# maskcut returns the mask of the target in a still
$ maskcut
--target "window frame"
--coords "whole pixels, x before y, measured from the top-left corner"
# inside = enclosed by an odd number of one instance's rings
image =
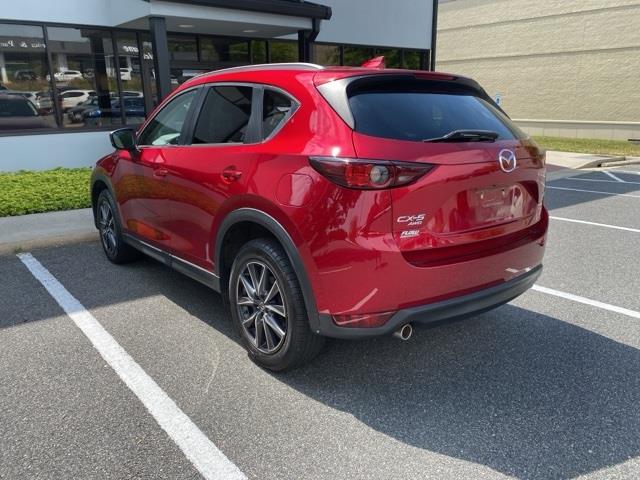
[[[269,141],[277,135],[280,131],[290,120],[298,110],[301,104],[294,96],[282,88],[271,85],[253,82],[227,81],[214,82],[216,81],[201,85],[202,91],[195,109],[191,114],[191,118],[185,134],[186,138],[183,146],[198,147],[238,146],[253,145],[260,145]],[[210,88],[221,87],[222,86],[247,87],[252,88],[252,100],[251,116],[248,124],[246,137],[244,142],[204,143],[193,143],[193,136],[195,132],[195,128]],[[262,123],[264,92],[266,90],[271,90],[284,95],[290,99],[292,103],[292,107],[284,118],[268,137],[263,137],[263,127]]]
[[[256,127],[255,123],[256,113],[256,84],[249,82],[242,82],[225,81],[221,82],[212,82],[201,85],[202,89],[201,95],[195,109],[192,114],[189,124],[185,133],[185,145],[191,147],[231,146],[248,145],[259,143],[253,141],[249,142],[245,140],[248,138],[252,140],[256,139]],[[205,143],[193,144],[193,136],[195,133],[195,129],[209,92],[212,88],[219,87],[229,87],[247,87],[252,88],[251,105],[251,113],[247,128],[247,132],[244,142]]]

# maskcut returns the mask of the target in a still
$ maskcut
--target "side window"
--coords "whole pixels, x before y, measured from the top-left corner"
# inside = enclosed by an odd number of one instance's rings
[[[294,106],[292,100],[284,94],[265,88],[263,102],[263,114],[262,123],[263,139],[268,138],[285,120],[289,115]]]
[[[209,89],[197,122],[195,128],[192,144],[200,144],[240,143],[244,142],[251,116],[253,88],[244,86],[218,86]]]
[[[178,96],[169,102],[153,119],[141,134],[137,145],[157,146],[170,145],[174,145],[178,143],[181,132],[191,105],[199,91],[192,90]]]

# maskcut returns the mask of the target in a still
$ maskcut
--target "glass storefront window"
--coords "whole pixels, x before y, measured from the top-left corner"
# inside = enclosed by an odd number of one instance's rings
[[[38,128],[57,128],[108,127],[124,123],[138,124],[158,101],[153,49],[149,33],[96,28],[36,26],[0,23],[0,130],[18,130]],[[183,82],[207,71],[254,63],[282,63],[298,61],[298,42],[289,40],[248,39],[174,33],[169,36],[171,87],[176,88]],[[312,56],[315,63],[329,66],[338,65],[358,66],[375,56],[384,55],[387,67],[419,69],[426,58],[426,51],[313,43]],[[45,45],[47,35],[50,43]]]
[[[422,52],[414,50],[404,50],[404,59],[403,68],[415,70],[419,70],[421,65],[421,58]]]
[[[402,54],[400,49],[375,49],[373,56],[375,57],[380,56],[385,56],[385,66],[388,68],[402,68]]]
[[[155,107],[158,103],[157,87],[154,66],[154,61],[152,43],[149,34],[141,34],[142,50],[143,48],[141,63],[143,80],[149,85],[148,89],[151,94],[151,104]]]
[[[340,66],[340,48],[338,45],[334,45],[312,44],[312,56],[314,63],[321,65],[328,66]]]
[[[230,39],[206,37],[202,37],[200,41],[201,57],[201,61],[210,64],[212,69],[219,69],[243,65],[250,63],[249,54],[249,41],[239,41]]]
[[[298,62],[298,46],[297,42],[277,41],[270,41],[270,63],[281,63]]]
[[[252,40],[251,43],[251,63],[256,64],[262,64],[267,63],[266,45],[266,41]]]
[[[47,27],[49,42],[48,46],[53,58],[53,78],[58,98],[58,121],[61,127],[76,128],[86,126],[118,125],[122,123],[119,101],[117,74],[121,80],[129,77],[130,73],[116,69],[111,33],[103,30],[53,27]]]
[[[46,52],[42,27],[23,25],[0,24],[0,131],[47,128],[56,127],[50,84],[47,80],[48,73],[47,69]]]
[[[172,61],[198,61],[198,54],[196,37],[192,36],[173,36],[169,35],[168,40],[170,59]]]
[[[372,48],[354,47],[344,47],[344,66],[359,66],[368,60],[374,57],[373,50]]]
[[[117,32],[116,35],[119,64],[121,74],[122,96],[124,103],[124,112],[127,124],[138,124],[143,122],[146,114],[144,94],[142,74],[142,67],[136,33],[131,33]]]

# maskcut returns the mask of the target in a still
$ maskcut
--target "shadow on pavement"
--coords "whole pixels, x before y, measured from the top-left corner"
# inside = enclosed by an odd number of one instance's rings
[[[640,454],[640,351],[557,319],[506,304],[494,311],[469,320],[432,328],[419,328],[409,342],[402,343],[388,338],[356,343],[335,342],[325,355],[308,367],[276,378],[316,400],[352,415],[372,428],[412,446],[477,463],[519,478],[570,478],[620,463]]]
[[[349,413],[369,427],[412,446],[487,466],[497,471],[521,478],[568,478],[616,465],[640,454],[640,354],[638,350],[563,321],[507,304],[496,310],[468,320],[427,328],[417,328],[412,340],[403,343],[389,337],[357,342],[333,341],[315,363],[288,374],[271,374],[273,378],[332,408]],[[231,339],[237,340],[218,294],[152,260],[145,260],[119,268],[108,263],[96,243],[36,252],[37,256],[84,305],[90,309],[157,295],[164,297]]]

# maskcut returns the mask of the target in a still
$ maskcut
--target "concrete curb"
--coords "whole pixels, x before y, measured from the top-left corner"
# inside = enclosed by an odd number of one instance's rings
[[[97,230],[90,232],[80,232],[69,234],[29,240],[0,244],[0,255],[9,255],[34,249],[41,248],[59,246],[95,241],[99,239]]]
[[[620,166],[640,164],[640,158],[636,157],[623,157],[623,160],[616,160],[615,158],[610,161],[603,162],[601,166],[604,167]]]
[[[609,165],[611,163],[615,163],[626,164],[626,157],[622,156],[617,156],[613,157],[605,157],[586,162],[577,167],[579,169],[597,168]]]

